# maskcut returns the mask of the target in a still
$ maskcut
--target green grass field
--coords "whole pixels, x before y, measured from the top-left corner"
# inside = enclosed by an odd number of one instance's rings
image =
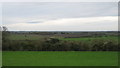
[[[118,64],[118,53],[116,52],[108,51],[110,52],[94,51],[96,52],[92,51],[65,51],[67,52],[63,51],[45,51],[47,52],[43,51],[3,51],[2,58],[3,56],[3,66],[117,66]],[[99,39],[100,40],[110,40],[115,41],[115,44],[118,40],[118,37],[113,36],[109,36],[105,37],[105,36],[103,37],[91,37],[75,38],[59,38],[60,40],[67,41],[84,41],[85,43],[87,42],[91,42],[91,41]],[[45,36],[37,35],[26,35],[28,36],[22,35],[16,35],[18,34],[9,36],[10,40],[37,40],[45,38],[43,37]]]
[[[112,40],[117,41],[118,39],[118,37],[116,36],[105,36],[107,37],[104,36],[102,37],[89,37],[77,38],[61,38],[61,40],[65,40],[74,41],[89,41],[98,39],[101,40]]]
[[[38,51],[40,52],[36,51],[13,51],[15,52],[11,51],[3,51],[3,66],[117,66],[118,64],[118,57],[117,59],[118,55],[117,54],[119,53],[115,52],[87,52],[89,51],[85,52],[81,52],[79,51],[80,52],[76,51],[78,52],[70,51],[66,52],[62,51],[58,52],[58,51],[53,52],[51,51],[47,52],[49,51],[44,52],[46,51]]]
[[[28,39],[29,40],[37,40],[42,39],[46,37],[50,37],[49,36],[39,35],[31,35],[17,34],[12,34],[14,35],[10,35],[9,38],[11,40],[24,40]],[[58,39],[64,40],[68,40],[71,41],[69,40],[76,41],[89,40],[101,39],[108,40],[108,39],[111,40],[118,40],[118,37],[116,36],[104,36],[100,37],[88,37],[74,38],[62,38],[62,37]],[[53,37],[54,37],[54,36],[53,35]]]
[[[43,36],[39,35],[30,35],[18,34],[12,34],[14,35],[10,35],[9,38],[11,40],[38,40],[44,38]]]

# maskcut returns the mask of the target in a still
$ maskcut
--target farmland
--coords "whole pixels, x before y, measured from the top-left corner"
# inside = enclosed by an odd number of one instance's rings
[[[4,51],[3,54],[3,66],[117,66],[118,64],[117,52],[80,52],[76,51],[78,52],[70,51],[66,52],[62,51],[54,51],[56,52],[51,51],[47,52],[49,51],[44,52],[46,51],[38,51],[40,52],[36,51],[14,51],[16,52],[10,51]]]
[[[118,64],[118,51],[117,53],[118,47],[118,37],[116,33],[112,32],[81,32],[83,33],[75,32],[60,32],[56,33],[56,32],[29,32],[25,33],[27,32],[20,33],[22,32],[15,33],[17,32],[11,32],[7,35],[2,37],[5,37],[3,43],[3,50],[2,55],[3,59],[3,66],[117,66]]]
[[[14,35],[10,35],[9,38],[11,40],[38,40],[43,39],[49,37],[56,37],[54,36],[48,36],[38,35],[32,34],[34,35],[30,35],[18,34],[12,34]],[[98,39],[109,40],[107,39],[112,40],[116,40],[117,41],[118,40],[118,36],[108,36],[94,37],[88,37],[74,38],[67,38],[55,36],[58,38],[62,40],[67,40],[71,41],[69,40],[74,41],[72,40],[78,41],[80,41],[87,40],[85,41]]]
[[[101,37],[87,37],[83,38],[85,37],[81,38],[62,38],[62,40],[75,41],[90,41],[98,39],[101,40],[99,39],[106,40],[112,40],[117,41],[118,39],[118,37],[116,36],[106,36],[108,37],[103,36]]]
[[[27,40],[25,39],[30,40],[38,40],[44,38],[42,36],[36,35],[25,35],[13,34],[15,35],[10,35],[9,38],[11,40]]]
[[[16,32],[18,33],[14,32],[9,32],[8,34],[9,36],[3,36],[3,38],[6,37],[7,40],[2,39],[4,43],[2,44],[4,45],[3,48],[4,51],[117,51],[118,47],[118,37],[117,32]]]

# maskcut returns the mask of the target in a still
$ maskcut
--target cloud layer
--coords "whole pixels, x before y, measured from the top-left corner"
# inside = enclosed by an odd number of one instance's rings
[[[22,31],[26,30],[33,31],[31,30],[38,31],[94,31],[92,30],[97,31],[117,30],[118,26],[117,17],[118,9],[117,11],[118,4],[114,2],[115,3],[109,2],[103,2],[99,3],[97,2],[86,2],[80,3],[82,2],[74,3],[63,3],[65,2],[58,3],[52,2],[54,3],[45,2],[47,3],[4,3],[3,6],[3,25],[7,26],[9,29],[10,30],[15,30]]]
[[[6,25],[7,27],[15,30],[24,30],[22,31],[26,30],[30,30],[41,31],[52,31],[50,30],[55,31],[93,31],[100,30],[98,31],[105,30],[111,30],[109,31],[113,30],[117,30],[118,26],[117,20],[118,20],[117,16],[107,16],[109,17],[105,16],[107,17],[95,17],[79,18],[67,18],[52,20],[45,20],[41,23],[38,23],[39,21],[39,19],[35,21],[38,21],[37,23],[35,23],[33,22],[32,24],[27,22],[23,22],[14,24]],[[14,29],[15,28],[17,29]]]

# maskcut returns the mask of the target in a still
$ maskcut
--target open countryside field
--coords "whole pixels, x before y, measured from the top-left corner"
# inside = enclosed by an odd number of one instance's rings
[[[12,34],[14,35],[10,35],[9,38],[11,40],[37,40],[45,38],[44,37],[40,35],[30,35],[18,34]]]
[[[86,41],[97,40],[95,39],[100,40],[112,40],[117,41],[118,39],[118,37],[116,36],[105,36],[107,37],[104,36],[102,37],[88,37],[76,38],[62,38],[61,40],[76,41]]]
[[[111,40],[118,41],[118,36],[103,36],[99,37],[88,37],[74,38],[70,38],[58,37],[55,38],[59,38],[61,40],[63,40],[68,41],[66,40],[71,41],[89,41],[98,39],[99,40]],[[12,34],[14,35],[10,35],[9,38],[11,40],[39,40],[50,37],[56,37],[54,36],[50,36],[46,35],[48,36],[44,35],[46,36],[42,35],[34,35],[36,34],[31,35],[17,34]]]
[[[92,37],[94,36],[86,37],[79,37],[80,35],[77,37],[79,38],[70,37],[72,38],[61,37],[57,36],[60,34],[56,35],[49,35],[31,34],[12,34],[8,36],[8,39],[10,40],[6,40],[3,46],[3,50],[2,55],[3,59],[3,66],[118,66],[118,54],[117,50],[118,44],[118,36],[98,36]],[[71,35],[72,37],[72,34]]]
[[[87,52],[73,51],[66,51],[68,52],[60,51],[48,51],[50,52],[46,51],[38,51],[40,52],[36,51],[13,51],[15,52],[11,51],[3,51],[3,66],[117,66],[118,64],[118,53],[116,52],[100,52],[102,51],[96,52],[91,52],[85,51]]]

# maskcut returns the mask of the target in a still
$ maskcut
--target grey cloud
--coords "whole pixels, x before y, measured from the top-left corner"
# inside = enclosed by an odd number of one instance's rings
[[[81,17],[96,16],[102,16],[114,15],[118,15],[115,12],[111,13],[114,9],[115,10],[117,11],[117,3],[107,2],[109,3],[103,3],[105,2],[101,3],[93,2],[90,2],[86,3],[35,3],[31,4],[27,3],[19,4],[18,5],[13,3],[3,4],[3,13],[6,17],[6,15],[8,16],[19,17],[23,17],[36,16],[34,15],[39,16],[49,16],[64,17]],[[108,10],[112,8],[113,8],[113,10]],[[102,13],[100,12],[104,12],[104,14]]]
[[[39,23],[43,23],[43,21],[30,21],[26,23],[33,23],[31,24]]]
[[[117,16],[118,9],[117,6],[118,8],[118,3],[116,2],[98,2],[100,3],[96,2],[74,2],[68,3],[63,2],[57,3],[55,2],[51,3],[47,2],[45,3],[3,3],[3,21],[5,25],[8,25],[20,23],[33,23],[31,24],[39,23],[43,23],[45,22],[41,21],[41,19],[54,20],[58,19],[71,18],[81,18],[94,17],[98,17],[113,16]],[[28,19],[24,21],[19,21],[24,19]],[[14,21],[14,19],[15,19],[17,18],[19,19]],[[40,18],[40,21],[37,21],[35,20],[39,20]],[[57,26],[53,26],[53,28],[55,27]],[[12,19],[12,20],[10,19],[11,17]],[[15,27],[14,29],[16,29]],[[33,21],[34,20],[36,21]],[[51,23],[52,25],[52,22]]]

